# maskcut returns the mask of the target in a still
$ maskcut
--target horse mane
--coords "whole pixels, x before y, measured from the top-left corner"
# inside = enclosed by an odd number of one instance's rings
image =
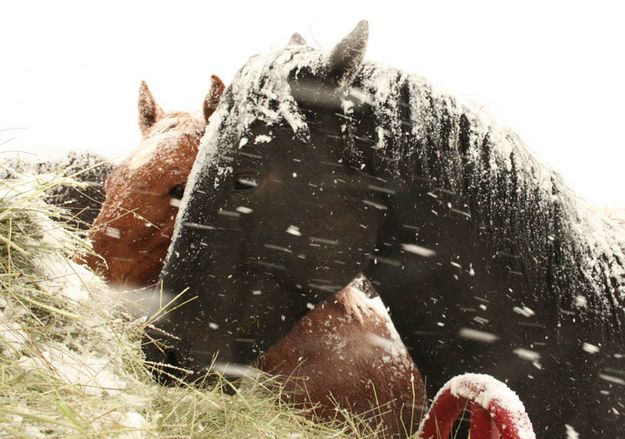
[[[530,153],[520,138],[510,129],[498,126],[482,109],[463,103],[438,90],[421,77],[369,63],[364,66],[354,83],[355,89],[369,97],[375,118],[377,159],[376,168],[409,180],[426,180],[431,190],[461,204],[453,207],[477,220],[477,225],[485,228],[481,235],[513,270],[526,276],[534,297],[548,297],[558,304],[560,313],[579,309],[581,316],[621,329],[623,322],[622,308],[625,297],[625,229],[618,223],[592,212],[580,202],[558,174],[539,163]]]
[[[423,78],[371,62],[365,62],[352,83],[341,96],[341,105],[348,135],[363,137],[374,154],[369,155],[369,171],[376,175],[395,175],[407,181],[427,181],[431,191],[449,195],[462,205],[453,206],[475,219],[477,224],[486,228],[483,235],[512,268],[526,276],[534,297],[550,296],[563,314],[575,309],[582,318],[621,329],[624,322],[621,310],[625,302],[625,230],[621,224],[596,214],[580,203],[558,174],[538,162],[515,133],[498,125],[483,111],[438,90]],[[216,147],[224,141],[243,138],[254,121],[259,119],[269,125],[288,124],[297,136],[309,137],[308,124],[293,95],[289,82],[303,72],[315,74],[324,70],[323,52],[304,46],[289,46],[271,53],[253,57],[241,68],[226,93],[202,142],[199,157],[209,160],[216,155],[228,154]],[[358,124],[359,108],[369,107],[373,114],[375,131],[366,131]],[[197,173],[202,167],[201,159],[196,161],[190,181],[198,178]],[[351,151],[364,161],[366,152]]]

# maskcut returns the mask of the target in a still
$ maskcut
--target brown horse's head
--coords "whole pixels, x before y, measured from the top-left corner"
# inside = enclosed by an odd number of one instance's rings
[[[106,198],[99,215],[95,220],[91,237],[94,249],[104,260],[92,256],[85,259],[91,268],[102,273],[110,283],[121,285],[146,285],[156,281],[169,245],[179,204],[189,174],[196,157],[200,140],[205,130],[208,119],[215,109],[224,86],[218,77],[212,76],[211,88],[204,101],[203,116],[182,112],[162,112],[144,81],[141,85],[138,104],[139,123],[143,137],[140,146],[108,176],[105,185]]]

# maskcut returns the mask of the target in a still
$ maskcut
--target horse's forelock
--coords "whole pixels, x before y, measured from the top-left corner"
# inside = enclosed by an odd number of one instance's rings
[[[192,146],[198,144],[206,125],[201,115],[183,112],[172,112],[164,115],[148,130],[142,142],[130,156],[121,164],[120,169],[131,172],[145,166],[157,167],[163,159],[169,156],[173,159],[177,156],[181,155],[185,156],[196,151],[188,151]]]
[[[297,76],[301,70],[305,69],[315,73],[321,71],[325,61],[324,54],[317,50],[304,46],[291,46],[267,54],[254,56],[240,69],[231,85],[232,107],[228,117],[237,119],[228,123],[239,128],[241,133],[248,130],[252,124],[259,119],[270,125],[276,125],[282,123],[287,123],[296,135],[305,135],[309,129],[304,117],[300,112],[296,101],[291,92],[289,80],[292,76]]]
[[[147,133],[146,137],[148,137],[164,133],[174,129],[179,132],[192,133],[202,133],[206,125],[202,117],[198,114],[183,112],[170,112],[161,117]]]

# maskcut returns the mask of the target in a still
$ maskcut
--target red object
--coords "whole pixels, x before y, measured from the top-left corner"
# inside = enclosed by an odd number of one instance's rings
[[[471,439],[536,439],[531,423],[522,404],[515,393],[504,384],[488,375],[474,374],[465,374],[452,379],[439,391],[421,425],[418,437],[424,439],[448,439],[451,435],[454,422],[466,407],[471,414],[470,433]]]

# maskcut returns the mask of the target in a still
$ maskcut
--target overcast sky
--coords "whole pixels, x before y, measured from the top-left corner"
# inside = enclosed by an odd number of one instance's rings
[[[480,103],[497,120],[513,128],[543,162],[560,172],[581,197],[598,206],[625,207],[624,173],[625,160],[625,122],[624,9],[619,2],[587,2],[521,1],[514,6],[500,1],[343,1],[273,2],[266,0],[246,3],[234,1],[163,2],[155,1],[57,1],[3,1],[0,6],[0,139],[2,150],[43,151],[47,154],[74,148],[90,149],[119,157],[139,144],[136,103],[140,80],[145,78],[164,110],[199,110],[213,72],[229,83],[238,68],[253,54],[283,46],[294,31],[300,32],[313,45],[329,51],[361,18],[370,21],[368,59],[389,64],[423,76],[462,99]]]

